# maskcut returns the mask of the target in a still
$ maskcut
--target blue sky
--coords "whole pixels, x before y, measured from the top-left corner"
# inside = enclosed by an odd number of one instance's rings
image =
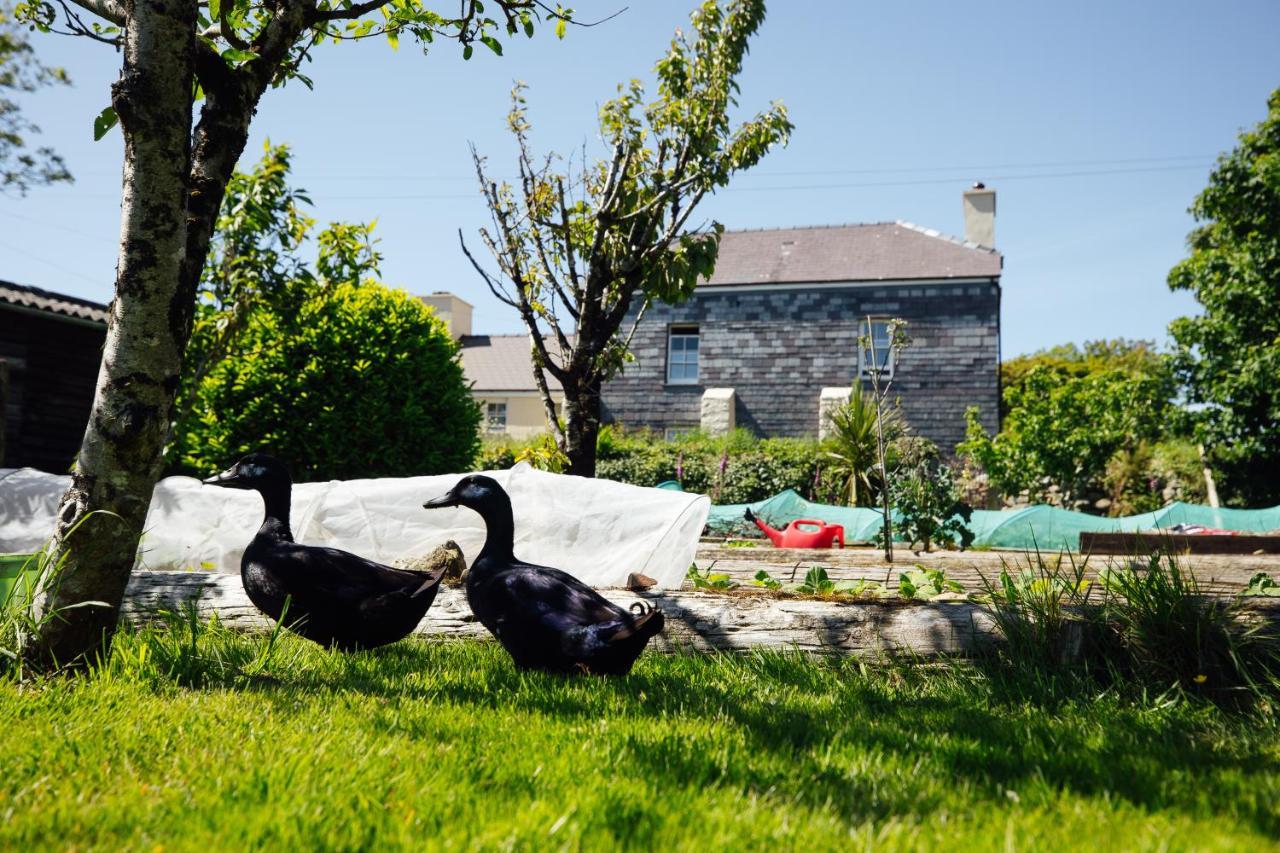
[[[907,4],[773,0],[741,81],[744,113],[780,98],[789,106],[796,129],[792,142],[704,205],[703,214],[733,228],[907,220],[950,233],[962,232],[960,192],[975,179],[998,190],[997,245],[1005,254],[1003,344],[1006,356],[1069,341],[1118,336],[1164,339],[1168,320],[1196,309],[1191,298],[1167,290],[1167,269],[1183,256],[1190,201],[1204,185],[1213,158],[1264,115],[1267,94],[1280,84],[1280,3],[1270,0],[1199,2],[916,2]],[[457,228],[472,234],[486,217],[474,186],[467,144],[472,140],[501,174],[513,155],[503,122],[512,80],[526,80],[536,145],[559,150],[594,143],[595,113],[621,80],[647,76],[674,29],[685,22],[693,0],[579,0],[573,4],[585,19],[632,7],[600,27],[572,30],[562,43],[547,32],[509,45],[501,60],[480,48],[469,63],[443,43],[425,57],[408,40],[394,53],[383,43],[324,46],[309,69],[317,89],[292,86],[264,97],[245,158],[257,158],[266,137],[295,148],[295,183],[311,191],[317,220],[378,220],[386,282],[418,293],[450,289],[476,304],[476,331],[517,332],[518,318],[489,295],[457,249]],[[26,99],[26,112],[65,156],[77,180],[73,187],[42,188],[21,199],[0,196],[0,278],[105,301],[110,298],[119,228],[120,134],[92,142],[91,120],[108,101],[119,58],[106,46],[63,37],[36,36],[44,60],[67,67],[77,85]]]

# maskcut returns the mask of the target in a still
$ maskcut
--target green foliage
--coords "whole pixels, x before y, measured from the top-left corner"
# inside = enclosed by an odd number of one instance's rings
[[[12,4],[6,0],[0,3],[0,193],[25,194],[31,186],[73,180],[62,158],[49,147],[29,148],[28,136],[39,132],[39,128],[23,117],[19,103],[11,99],[16,95],[32,93],[47,86],[68,85],[70,81],[64,69],[50,66],[41,62],[29,40],[28,28],[15,18]]]
[[[1196,446],[1187,439],[1172,438],[1153,443],[1143,441],[1131,447],[1118,450],[1108,462],[1104,472],[1103,483],[1110,503],[1108,514],[1114,516],[1130,515],[1156,510],[1174,500],[1202,503],[1206,500],[1206,487],[1202,471],[1203,465]]]
[[[1265,572],[1260,572],[1252,576],[1249,583],[1240,594],[1245,597],[1280,597],[1280,585]]]
[[[1073,654],[1080,650],[1088,622],[1081,610],[1087,603],[1092,584],[1084,578],[1084,565],[1069,554],[1048,558],[1038,551],[1026,554],[1026,566],[1011,566],[1003,562],[997,582],[993,584],[984,576],[981,600],[985,600],[998,630],[1005,642],[998,652],[1002,662],[1025,676],[1034,677],[1072,662]]]
[[[1154,553],[1142,563],[1101,571],[1098,579],[1113,596],[1106,603],[1105,613],[1126,652],[1126,664],[1138,678],[1161,687],[1173,687],[1226,702],[1253,698],[1260,689],[1270,689],[1280,671],[1271,627],[1259,624],[1248,626],[1240,619],[1240,602],[1204,596],[1194,575],[1171,554]]]
[[[737,588],[739,584],[731,578],[730,574],[722,573],[705,572],[700,571],[695,563],[690,565],[686,578],[695,589],[725,591]]]
[[[918,565],[902,572],[899,577],[899,595],[905,599],[928,600],[950,593],[959,593],[964,591],[962,585],[946,576],[945,570],[928,568]]]
[[[297,254],[314,223],[298,209],[306,196],[287,187],[288,151],[269,147],[257,170],[231,181],[206,270],[178,403],[179,414],[168,453],[173,469],[205,474],[252,450],[266,450],[284,459],[297,479],[338,479],[442,473],[469,470],[478,447],[479,408],[470,397],[453,339],[428,307],[405,292],[388,289],[374,280],[379,258],[371,238],[372,225],[332,225],[317,236],[318,254],[314,272]]]
[[[1154,354],[1147,342],[1119,342],[1087,344],[1083,353],[1066,346],[1017,361],[1010,371],[1003,398],[1006,413],[1000,434],[991,437],[981,425],[976,408],[968,411],[966,439],[956,450],[987,473],[996,488],[1011,497],[1027,490],[1035,500],[1050,500],[1052,490],[1064,505],[1100,486],[1108,462],[1118,452],[1163,437],[1172,419],[1173,379],[1162,358]]]
[[[757,439],[744,429],[725,437],[715,438],[694,432],[672,441],[662,441],[644,433],[625,435],[613,430],[606,441],[598,443],[597,476],[648,487],[669,480],[680,481],[685,490],[709,494],[716,503],[747,503],[765,499],[787,489],[793,489],[804,496],[831,501],[841,486],[825,474],[821,448],[816,442],[796,439]]]
[[[526,462],[533,468],[554,473],[563,473],[569,461],[551,436],[547,434],[541,434],[532,441],[524,446],[513,458],[513,463]]]
[[[851,391],[849,401],[828,414],[831,433],[824,456],[829,460],[827,476],[838,478],[846,483],[841,502],[851,506],[874,506],[876,493],[882,486],[883,478],[880,474],[878,456],[877,407],[874,395],[863,390],[859,382]],[[898,406],[886,406],[883,413],[882,427],[886,443],[892,442],[906,433],[906,423]]]
[[[538,23],[554,20],[557,37],[564,38],[567,23],[572,22],[573,9],[525,0],[489,0],[490,13],[481,0],[465,0],[448,11],[437,12],[418,0],[387,0],[359,3],[348,0],[319,0],[298,11],[241,0],[212,0],[199,6],[195,34],[201,49],[233,71],[254,72],[257,64],[268,63],[269,79],[276,87],[296,79],[311,89],[313,82],[301,70],[315,48],[328,42],[336,44],[371,39],[383,39],[395,50],[402,35],[414,37],[424,53],[438,40],[458,42],[464,58],[469,60],[478,41],[499,57],[504,51],[499,37],[533,36]],[[42,31],[84,36],[118,46],[122,43],[122,21],[112,20],[106,24],[68,12],[60,15],[66,8],[48,0],[30,0],[16,4],[16,18],[28,27]],[[107,7],[85,5],[104,17],[113,17]]]
[[[974,535],[969,526],[973,509],[961,499],[952,468],[938,458],[937,448],[931,443],[918,441],[910,443],[914,450],[900,451],[902,457],[893,471],[890,483],[891,502],[898,515],[896,522],[897,535],[910,546],[918,544],[926,553],[936,544],[944,547],[964,549],[973,543]]]
[[[838,581],[830,578],[825,568],[820,566],[813,566],[807,572],[802,583],[779,584],[777,588],[784,592],[834,599],[843,599],[863,597],[878,598],[888,594],[883,584],[865,579],[842,580]]]
[[[1160,695],[1202,696],[1225,705],[1270,707],[1280,683],[1280,660],[1277,656],[1274,628],[1257,620],[1244,618],[1240,600],[1251,593],[1254,583],[1236,600],[1204,595],[1194,575],[1171,554],[1154,553],[1139,560],[1101,569],[1096,585],[1084,579],[1085,564],[1072,559],[1067,569],[1062,555],[1048,561],[1038,553],[1028,556],[1028,567],[1015,575],[1003,568],[997,585],[987,583],[984,596],[1005,643],[998,651],[999,661],[1024,676],[1059,669],[1079,672],[1100,685],[1137,684]],[[1256,587],[1267,596],[1269,578],[1255,576]],[[1101,600],[1089,600],[1095,587],[1103,592]]]
[[[750,585],[767,589],[774,590],[780,589],[783,585],[782,581],[774,578],[767,571],[761,568],[750,582]]]
[[[1269,97],[1267,117],[1252,130],[1241,133],[1236,149],[1220,157],[1206,188],[1189,209],[1199,224],[1188,238],[1190,254],[1169,272],[1169,287],[1190,292],[1201,306],[1200,315],[1175,319],[1169,330],[1175,342],[1174,365],[1179,379],[1186,385],[1197,440],[1205,444],[1226,501],[1245,506],[1280,504],[1280,389],[1275,378],[1280,375],[1280,286],[1280,93],[1278,89]]]

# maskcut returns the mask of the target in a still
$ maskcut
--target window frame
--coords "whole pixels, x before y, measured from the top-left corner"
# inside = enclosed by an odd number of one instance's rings
[[[486,401],[485,416],[485,431],[495,433],[506,433],[508,426],[508,405],[506,400],[501,401]],[[501,420],[499,424],[491,413],[494,409],[499,407],[501,410]]]
[[[665,381],[667,385],[679,385],[684,386],[699,385],[701,381],[701,330],[697,324],[673,324],[668,327],[667,344],[667,355],[665,369]],[[693,368],[694,376],[673,376],[673,368],[678,366],[687,370],[690,364]],[[690,339],[696,343],[692,350],[687,348],[687,343]],[[675,345],[677,340],[682,342],[678,351]],[[692,361],[688,356],[692,353]]]
[[[897,369],[897,353],[894,352],[888,328],[892,318],[873,316],[869,318],[863,316],[858,322],[857,348],[858,352],[858,380],[868,381],[872,379],[873,371],[870,366],[872,354],[870,346],[863,346],[862,337],[868,337],[874,342],[875,328],[878,324],[885,330],[885,368],[878,375],[883,380],[891,380],[895,377]],[[877,341],[876,356],[881,355]]]

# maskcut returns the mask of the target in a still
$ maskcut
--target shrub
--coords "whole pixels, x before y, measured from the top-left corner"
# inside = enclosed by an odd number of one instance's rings
[[[424,475],[469,470],[478,449],[481,412],[468,391],[454,342],[432,310],[410,295],[370,282],[308,288],[293,312],[262,307],[252,313],[234,348],[188,391],[193,397],[190,415],[175,434],[171,457],[183,472],[203,473],[222,467],[244,453],[263,449],[283,459],[298,480]]]

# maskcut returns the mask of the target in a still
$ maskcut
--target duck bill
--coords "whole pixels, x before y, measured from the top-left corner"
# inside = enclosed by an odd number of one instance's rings
[[[245,488],[244,482],[240,479],[235,469],[233,468],[208,478],[201,481],[203,485],[213,485],[231,488]]]
[[[452,507],[458,506],[458,502],[455,496],[450,492],[433,499],[429,500],[423,504],[423,509],[430,509]]]

